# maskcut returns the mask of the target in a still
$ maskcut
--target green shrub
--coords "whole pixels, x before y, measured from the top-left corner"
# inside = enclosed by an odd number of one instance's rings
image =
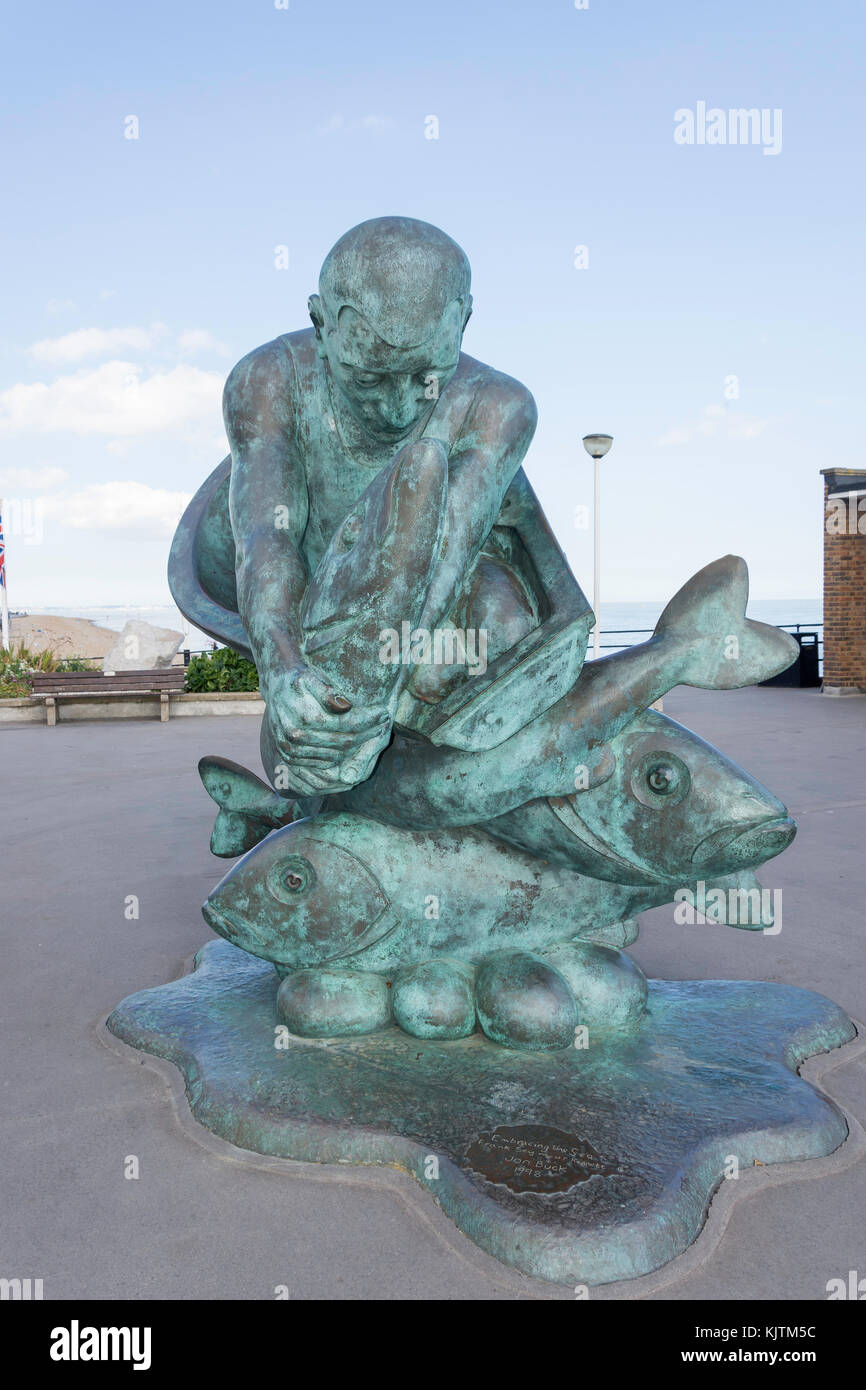
[[[211,652],[192,657],[186,670],[185,690],[192,693],[209,692],[254,692],[258,690],[258,674],[253,662],[241,656],[230,648],[224,647]]]
[[[0,698],[27,696],[31,693],[30,675],[34,673],[51,672],[79,671],[91,669],[92,663],[80,657],[58,657],[56,653],[48,650],[35,653],[21,643],[7,651],[0,646]]]

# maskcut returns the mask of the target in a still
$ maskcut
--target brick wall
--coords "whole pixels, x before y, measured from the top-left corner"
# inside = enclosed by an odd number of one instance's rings
[[[827,495],[846,484],[841,470],[827,470],[833,476],[824,478],[824,686],[866,690],[866,498],[849,497],[832,499]],[[844,525],[840,523],[841,506],[845,508]]]

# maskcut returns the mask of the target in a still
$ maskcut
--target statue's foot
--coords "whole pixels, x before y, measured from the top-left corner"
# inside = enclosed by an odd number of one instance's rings
[[[390,987],[384,977],[373,973],[321,967],[301,970],[285,976],[278,990],[277,1009],[280,1017],[293,1034],[311,1037],[329,1037],[355,1035],[375,1032],[387,1026],[391,1020]]]
[[[476,1020],[474,989],[475,968],[465,962],[445,957],[440,957],[411,966],[400,974],[393,984],[392,1001],[394,1020],[404,1031],[415,1037],[445,1040],[461,1038],[475,1032]]]

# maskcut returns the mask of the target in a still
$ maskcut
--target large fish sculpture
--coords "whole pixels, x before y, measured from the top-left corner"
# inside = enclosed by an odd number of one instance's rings
[[[369,778],[328,801],[329,807],[354,811],[416,829],[486,823],[537,798],[568,795],[583,782],[588,787],[610,776],[610,743],[658,698],[678,684],[715,689],[732,689],[755,683],[789,666],[798,648],[789,635],[774,627],[745,618],[749,576],[743,559],[729,555],[707,566],[686,583],[665,608],[649,641],[585,665],[575,685],[550,707],[499,744],[470,751],[451,746],[439,746],[399,729]]]
[[[744,561],[729,555],[709,565],[688,581],[664,610],[649,641],[586,665],[574,687],[547,709],[496,746],[472,751],[433,743],[406,730],[395,729],[393,740],[379,757],[372,774],[351,788],[336,790],[327,803],[329,810],[348,810],[415,830],[484,824],[541,797],[567,797],[584,779],[587,788],[605,781],[612,769],[610,743],[648,706],[678,683],[728,690],[766,679],[790,664],[797,647],[789,635],[774,627],[745,618],[749,579]],[[225,760],[210,757],[199,764],[205,786],[223,810],[211,839],[214,853],[229,856],[244,852],[273,829],[319,808],[315,799],[273,797],[261,783],[255,797],[259,806],[237,806],[237,789],[223,774]],[[265,759],[266,768],[285,770],[278,760]]]
[[[700,882],[755,885],[750,870],[788,847],[796,829],[779,799],[704,741],[666,716],[648,710],[607,745],[605,780],[567,797],[538,799],[479,828],[412,830],[348,812],[330,812],[287,824],[268,835],[229,871],[205,902],[202,914],[215,931],[248,952],[273,962],[282,973],[324,966],[387,974],[440,955],[476,964],[499,950],[537,951],[579,938],[615,945],[628,944],[628,921],[638,912],[674,899],[676,891]],[[235,829],[246,814],[256,835],[269,817],[277,823],[281,801],[258,779],[233,765],[206,762],[212,795],[219,775]]]

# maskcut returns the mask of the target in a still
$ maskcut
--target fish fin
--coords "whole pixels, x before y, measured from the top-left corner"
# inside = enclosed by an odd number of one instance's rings
[[[764,891],[753,870],[744,870],[711,880],[706,885],[707,891],[721,889],[726,896],[724,904],[714,905],[714,922],[719,925],[726,925],[737,929],[751,931],[763,931],[774,925],[775,919],[770,894],[765,898]],[[757,914],[754,910],[755,901],[750,895],[757,892]],[[737,896],[732,898],[732,890]],[[748,895],[744,901],[742,894]]]
[[[247,852],[272,832],[273,827],[261,821],[257,821],[241,813],[221,809],[218,813],[212,832],[210,842],[211,853],[219,857],[236,857]]]
[[[274,802],[282,800],[262,779],[233,761],[214,755],[209,755],[199,759],[198,770],[205,789],[221,809],[248,813],[270,810]]]
[[[790,635],[771,625],[745,618],[748,596],[748,569],[742,557],[728,555],[713,562],[693,576],[678,592],[666,607],[657,623],[653,638],[683,646],[685,661],[680,682],[699,688],[736,689],[766,680],[788,668],[798,655],[798,646]]]
[[[637,940],[639,932],[638,918],[629,918],[602,926],[590,926],[573,939],[579,943],[588,942],[607,946],[617,949],[622,949],[632,944]]]
[[[204,788],[220,808],[211,836],[210,846],[213,853],[220,857],[234,857],[248,851],[274,829],[290,823],[299,818],[299,809],[294,801],[280,796],[253,773],[230,760],[209,754],[199,761],[198,768]]]

